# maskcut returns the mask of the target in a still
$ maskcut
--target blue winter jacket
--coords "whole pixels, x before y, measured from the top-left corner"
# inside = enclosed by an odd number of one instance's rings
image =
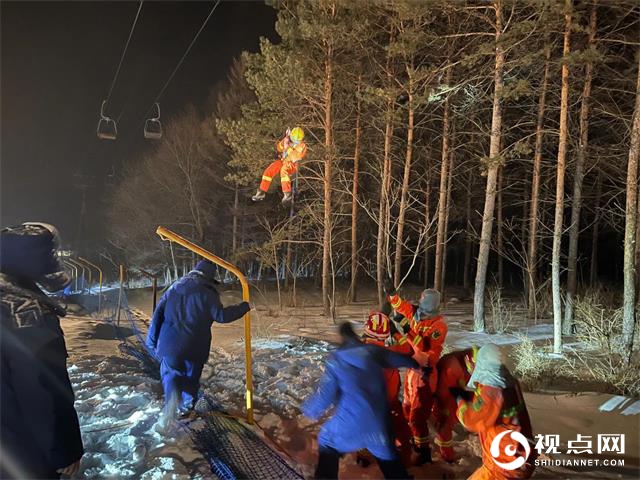
[[[160,359],[165,357],[202,363],[207,361],[212,340],[211,327],[213,322],[228,323],[240,318],[250,310],[249,304],[245,302],[227,307],[223,307],[213,282],[197,273],[191,272],[174,284],[165,292],[155,310],[146,340],[147,346],[156,352],[156,357]]]
[[[318,439],[319,445],[333,448],[343,454],[366,448],[376,457],[385,460],[397,459],[389,414],[383,368],[419,368],[418,364],[411,358],[374,345],[369,345],[354,341],[350,341],[335,351],[327,361],[324,375],[315,394],[302,405],[303,414],[317,420],[331,405],[336,406],[333,415],[321,428]]]

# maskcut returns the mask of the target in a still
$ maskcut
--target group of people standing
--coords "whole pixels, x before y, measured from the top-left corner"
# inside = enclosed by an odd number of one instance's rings
[[[331,418],[323,424],[318,437],[319,455],[316,478],[337,478],[340,458],[347,453],[356,452],[361,466],[376,460],[386,478],[410,478],[407,468],[433,462],[428,422],[436,424],[435,444],[443,461],[452,462],[456,459],[452,440],[453,428],[458,422],[469,431],[477,433],[482,447],[482,465],[470,478],[474,480],[528,479],[533,471],[535,451],[517,440],[532,438],[531,425],[520,387],[505,365],[500,349],[492,344],[442,355],[448,331],[444,317],[439,312],[440,294],[432,289],[425,290],[415,305],[401,298],[390,283],[384,286],[387,302],[367,317],[362,336],[358,336],[349,322],[340,325],[341,345],[330,355],[316,393],[301,406],[305,416],[318,419],[333,406]],[[0,360],[1,373],[0,478],[57,478],[61,475],[73,476],[78,470],[83,451],[78,418],[73,405],[74,397],[66,366],[67,352],[60,323],[65,310],[39,287],[49,292],[61,291],[71,280],[62,267],[57,254],[59,238],[56,228],[38,222],[1,229],[0,248]],[[166,291],[155,310],[146,342],[158,359],[165,396],[165,420],[193,416],[202,370],[210,354],[212,322],[227,323],[239,319],[252,308],[245,302],[223,308],[216,285],[214,264],[204,260]],[[408,369],[402,383],[400,369]]]
[[[385,288],[387,303],[369,315],[364,326],[362,337],[357,337],[350,323],[340,325],[341,345],[330,357],[316,393],[303,404],[302,411],[311,418],[318,419],[333,405],[334,409],[330,419],[322,426],[318,437],[319,455],[316,478],[338,479],[339,459],[346,453],[357,452],[357,462],[365,467],[375,458],[385,478],[411,478],[406,468],[433,462],[428,423],[434,423],[436,431],[435,440],[441,459],[450,463],[456,460],[453,444],[453,429],[458,422],[467,430],[478,434],[482,449],[482,465],[468,478],[475,480],[524,479],[532,476],[536,451],[517,441],[522,438],[532,439],[531,424],[518,381],[510,374],[500,349],[493,344],[442,354],[447,334],[447,323],[439,312],[440,296],[436,290],[428,289],[423,292],[417,305],[406,302],[389,283]],[[399,368],[406,368],[402,402],[399,397],[401,382]],[[519,432],[516,436],[503,433]],[[390,318],[392,307],[396,314]]]

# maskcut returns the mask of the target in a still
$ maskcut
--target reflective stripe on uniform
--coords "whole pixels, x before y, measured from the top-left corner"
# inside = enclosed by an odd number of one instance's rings
[[[453,440],[445,441],[436,436],[434,443],[440,447],[452,447],[453,445]]]
[[[272,181],[272,177],[271,177],[264,175],[262,176],[262,180],[267,181]]]

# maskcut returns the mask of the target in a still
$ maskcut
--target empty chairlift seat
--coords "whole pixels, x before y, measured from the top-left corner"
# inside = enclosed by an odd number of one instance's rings
[[[162,135],[162,128],[160,120],[160,107],[158,103],[154,103],[158,114],[154,117],[150,118],[145,121],[144,132],[144,137],[147,139],[152,139],[156,140],[161,139]]]
[[[97,128],[97,135],[99,139],[114,140],[117,138],[117,128],[115,120],[105,115],[104,111],[106,104],[106,100],[104,100],[101,105],[99,122]]]

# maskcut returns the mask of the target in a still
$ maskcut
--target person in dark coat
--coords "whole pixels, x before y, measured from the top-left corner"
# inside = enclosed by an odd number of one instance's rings
[[[175,414],[176,406],[181,417],[188,416],[192,414],[198,394],[202,369],[208,358],[212,340],[211,329],[213,322],[228,323],[240,319],[251,309],[247,302],[223,308],[216,286],[215,273],[215,265],[209,261],[203,260],[196,265],[195,269],[175,283],[165,292],[156,308],[146,340],[147,346],[153,350],[160,361],[160,371],[165,397],[165,425]]]
[[[327,479],[337,479],[340,456],[366,448],[373,455],[386,478],[410,478],[399,459],[394,443],[394,437],[387,396],[384,369],[405,368],[420,368],[419,364],[409,356],[399,354],[379,346],[362,343],[354,332],[350,323],[346,322],[340,326],[341,346],[328,358],[317,392],[302,405],[302,411],[308,418],[317,419],[333,405],[335,409],[330,419],[322,426],[318,437],[319,459],[315,474],[316,478]]]
[[[67,352],[59,318],[65,315],[64,308],[40,289],[37,284],[50,292],[62,290],[71,280],[60,264],[56,255],[59,240],[57,230],[50,225],[32,223],[1,229],[0,234],[0,448],[0,478],[59,478],[60,474],[71,476],[78,471],[83,448],[77,413],[74,408],[74,395],[66,366]]]

